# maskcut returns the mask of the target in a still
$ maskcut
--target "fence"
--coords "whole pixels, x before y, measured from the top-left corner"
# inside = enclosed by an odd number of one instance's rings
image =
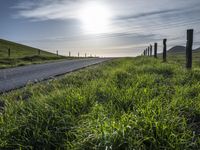
[[[77,56],[73,56],[71,55],[71,51],[69,51],[69,53],[68,57],[73,57],[82,58],[86,58],[93,57],[91,53],[90,56],[87,56],[87,53],[84,54],[84,56],[80,56],[80,55],[79,51]],[[8,48],[7,51],[7,55],[10,59],[11,55],[12,52],[12,54],[15,52],[11,51],[11,48]],[[41,52],[43,52],[39,49],[38,49],[36,54],[38,55],[42,55]],[[58,49],[56,52],[57,57],[58,56],[60,56],[59,53]],[[97,56],[95,55],[95,57],[99,57]],[[31,54],[30,56],[32,56]]]
[[[186,67],[187,69],[191,69],[192,67],[192,54],[193,38],[193,34],[194,30],[192,29],[188,29],[187,32],[187,36],[186,51]],[[167,60],[167,39],[163,39],[163,51],[162,55],[163,59],[163,62],[166,62]],[[152,45],[151,45],[146,49],[144,50],[143,55],[146,56],[152,56]],[[154,44],[154,58],[157,58],[157,45],[159,44],[155,43]]]

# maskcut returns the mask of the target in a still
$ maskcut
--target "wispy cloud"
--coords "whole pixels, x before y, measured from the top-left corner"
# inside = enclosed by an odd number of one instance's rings
[[[22,2],[13,7],[15,10],[16,8],[18,12],[17,13],[15,16],[17,18],[25,18],[36,21],[53,20],[58,20],[58,19],[62,20],[69,19],[73,19],[77,17],[77,11],[75,10],[78,10],[80,6],[80,2],[76,0],[75,1],[69,0],[42,0],[37,2],[31,1]]]
[[[145,17],[147,17],[155,15],[160,15],[172,13],[180,11],[182,9],[169,9],[165,10],[162,10],[154,11],[143,13],[136,14],[132,15],[120,16],[116,17],[117,20],[126,20],[137,19]]]

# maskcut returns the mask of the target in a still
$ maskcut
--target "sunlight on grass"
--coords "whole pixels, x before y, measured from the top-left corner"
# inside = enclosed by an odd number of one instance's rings
[[[62,78],[35,85],[30,85],[23,89],[11,92],[0,97],[0,147],[13,149],[17,148],[28,149],[77,149],[84,150],[93,149],[183,149],[198,149],[200,142],[199,131],[200,115],[200,85],[198,81],[200,80],[200,72],[197,68],[190,72],[186,70],[179,64],[171,61],[168,63],[163,63],[159,60],[151,58],[137,57],[139,58],[130,58],[116,59],[112,61],[80,71],[69,74]]]

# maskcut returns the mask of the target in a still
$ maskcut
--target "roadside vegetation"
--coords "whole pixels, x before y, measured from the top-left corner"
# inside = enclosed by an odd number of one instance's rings
[[[0,149],[63,149],[90,150],[95,149],[109,150],[116,149],[120,150],[137,149],[200,149],[200,91],[200,71],[198,63],[196,63],[194,69],[190,71],[186,70],[181,63],[170,61],[163,64],[161,60],[147,57],[138,57],[136,58],[127,58],[115,59],[105,63],[72,73],[56,79],[34,85],[29,85],[25,88],[8,93],[0,96]]]

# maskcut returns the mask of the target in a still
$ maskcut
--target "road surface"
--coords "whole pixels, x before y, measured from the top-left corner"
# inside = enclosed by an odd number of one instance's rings
[[[0,93],[1,93],[15,89],[25,86],[28,82],[37,82],[52,78],[53,77],[74,71],[85,67],[103,62],[109,60],[109,58],[92,58],[88,59],[70,60],[56,62],[43,64],[25,66],[21,67],[6,69],[1,69],[0,72]]]

